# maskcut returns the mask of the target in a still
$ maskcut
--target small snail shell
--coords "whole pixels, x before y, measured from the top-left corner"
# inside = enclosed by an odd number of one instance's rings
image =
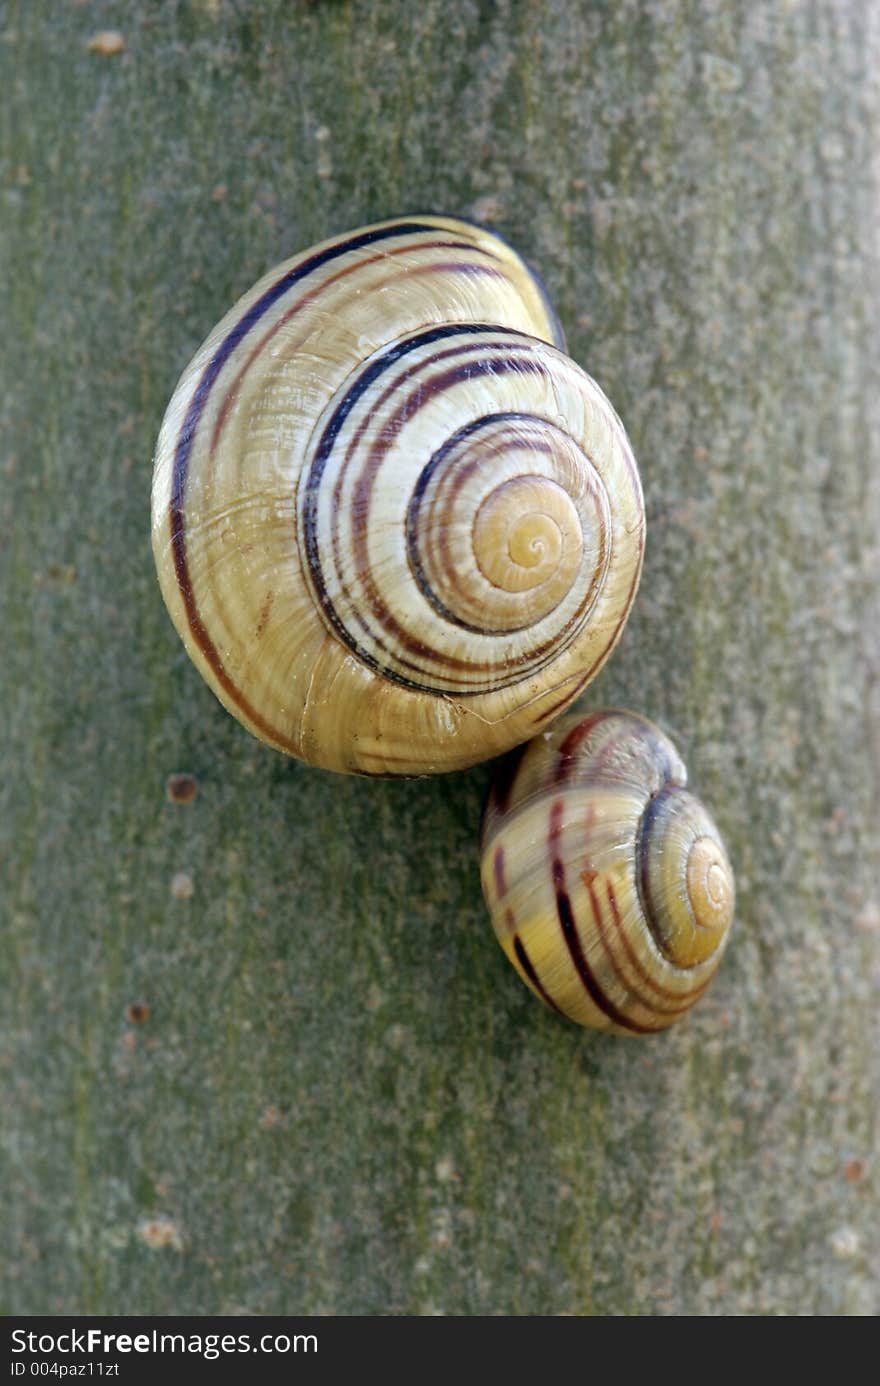
[[[629,612],[641,569],[644,523],[639,477],[623,428],[599,387],[562,353],[562,334],[539,280],[507,244],[481,228],[442,216],[387,222],[330,240],[278,266],[250,290],[216,327],[184,372],[168,408],[157,445],[153,489],[152,545],[165,602],[191,657],[224,705],[263,741],[316,765],[364,773],[410,774],[459,768],[500,753],[525,739],[568,705],[609,656]]]
[[[603,710],[582,718],[569,718],[504,761],[489,794],[483,818],[481,852],[483,889],[498,940],[524,980],[545,1002],[581,1024],[629,1035],[663,1030],[682,1016],[706,989],[721,961],[734,911],[734,879],[728,857],[712,819],[698,799],[685,788],[687,772],[672,742],[653,724],[626,711]]]

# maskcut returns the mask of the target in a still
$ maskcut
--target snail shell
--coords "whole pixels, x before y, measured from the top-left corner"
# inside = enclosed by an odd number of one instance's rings
[[[687,772],[672,742],[655,725],[626,711],[606,710],[567,719],[513,754],[502,765],[488,796],[482,825],[481,866],[483,889],[498,940],[525,982],[548,1004],[582,1025],[620,1033],[643,1034],[664,1029],[681,1017],[705,991],[721,962],[734,912],[734,879],[727,853],[709,813],[686,787]]]
[[[638,473],[622,426],[600,388],[562,352],[563,337],[539,279],[507,244],[481,228],[449,218],[427,216],[386,222],[326,242],[276,267],[249,291],[216,327],[183,373],[161,427],[154,467],[152,538],[165,603],[192,659],[224,705],[257,736],[281,750],[330,769],[379,774],[410,774],[461,768],[520,743],[565,708],[600,668],[618,639],[635,594],[642,562],[644,516]]]

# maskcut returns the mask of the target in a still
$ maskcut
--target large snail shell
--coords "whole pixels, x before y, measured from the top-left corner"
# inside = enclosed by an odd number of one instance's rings
[[[165,601],[192,659],[222,702],[256,735],[283,751],[331,769],[404,774],[455,769],[497,754],[525,739],[568,705],[604,662],[622,630],[641,572],[644,524],[639,478],[623,428],[599,387],[562,353],[562,335],[539,280],[509,246],[481,228],[447,218],[426,216],[378,225],[336,238],[278,266],[250,290],[218,325],[185,370],[169,405],[158,442],[153,483],[153,547]]]
[[[568,718],[503,762],[485,805],[481,844],[483,889],[498,939],[522,978],[544,1001],[580,1024],[634,1035],[663,1030],[681,1017],[705,991],[721,961],[734,911],[734,878],[727,854],[713,821],[699,800],[686,789],[687,773],[672,742],[650,722],[626,712],[606,709],[583,718]]]

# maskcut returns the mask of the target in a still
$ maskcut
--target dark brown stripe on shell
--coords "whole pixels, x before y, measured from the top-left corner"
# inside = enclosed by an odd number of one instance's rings
[[[499,899],[503,899],[507,891],[507,887],[505,877],[505,855],[503,845],[499,845],[495,850],[493,857],[493,867],[496,889]]]
[[[668,991],[653,981],[641,965],[624,933],[615,895],[611,883],[607,882],[607,893],[616,936],[622,946],[623,950],[640,979],[661,996],[680,1003],[671,1007],[661,1005],[640,995],[622,971],[611,947],[605,929],[606,916],[596,895],[593,883],[585,881],[597,930],[610,965],[619,983],[635,1004],[643,1006],[649,1013],[673,1018],[688,1010],[697,998],[698,993],[684,997]],[[650,1029],[666,1027],[661,1025]]]
[[[675,962],[668,953],[663,939],[656,925],[657,911],[651,892],[649,865],[652,835],[657,817],[661,809],[681,787],[669,784],[650,797],[639,824],[635,850],[636,876],[639,897],[646,923],[660,952],[680,973],[690,970]]]
[[[492,785],[487,808],[492,808],[501,815],[507,812],[521,763],[528,749],[528,743],[523,743],[506,755],[501,761]]]
[[[555,776],[556,783],[561,784],[571,777],[577,763],[577,758],[582,745],[591,731],[609,715],[604,712],[597,712],[586,716],[572,728],[559,747]]]
[[[219,684],[250,722],[264,737],[294,754],[298,754],[298,743],[281,733],[264,718],[228,675],[217,650],[202,620],[196,604],[190,581],[183,542],[173,548],[176,575],[192,636],[211,668]]]
[[[584,987],[594,1004],[612,1023],[629,1032],[640,1034],[653,1033],[657,1027],[640,1025],[625,1015],[603,991],[590,966],[582,947],[566,885],[564,864],[559,850],[561,830],[561,820],[564,804],[559,798],[551,807],[548,847],[556,896],[557,913],[561,930],[573,964]],[[600,918],[595,919],[604,945],[605,943]]]
[[[545,1003],[560,1014],[565,1014],[544,987],[518,934],[513,936],[513,949],[523,974],[528,980],[536,992]]]
[[[709,985],[708,981],[701,986],[686,994],[677,993],[663,986],[652,977],[639,960],[625,932],[612,881],[608,880],[606,884],[606,891],[617,935],[629,962],[641,981],[651,990],[664,999],[676,1003],[672,1008],[659,1007],[654,1003],[642,1002],[650,1009],[654,1009],[660,1014],[675,1014],[688,1009]]]

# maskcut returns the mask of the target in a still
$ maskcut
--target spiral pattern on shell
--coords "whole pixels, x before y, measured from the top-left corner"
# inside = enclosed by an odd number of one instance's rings
[[[482,830],[481,861],[483,889],[498,940],[524,980],[548,1004],[579,1023],[619,1033],[644,1034],[665,1029],[683,1015],[706,990],[721,962],[734,912],[734,878],[726,851],[708,811],[686,787],[687,772],[672,742],[653,724],[633,714],[611,709],[568,719],[506,758],[487,798]]]
[[[153,547],[166,604],[194,662],[226,706],[262,740],[308,761],[338,770],[405,774],[457,768],[505,751],[562,711],[603,664],[621,632],[641,574],[644,522],[639,477],[622,426],[598,386],[562,353],[562,335],[538,278],[504,242],[480,228],[439,216],[386,223],[332,240],[278,267],[250,291],[216,328],[184,373],[168,408],[157,448],[153,493]]]

